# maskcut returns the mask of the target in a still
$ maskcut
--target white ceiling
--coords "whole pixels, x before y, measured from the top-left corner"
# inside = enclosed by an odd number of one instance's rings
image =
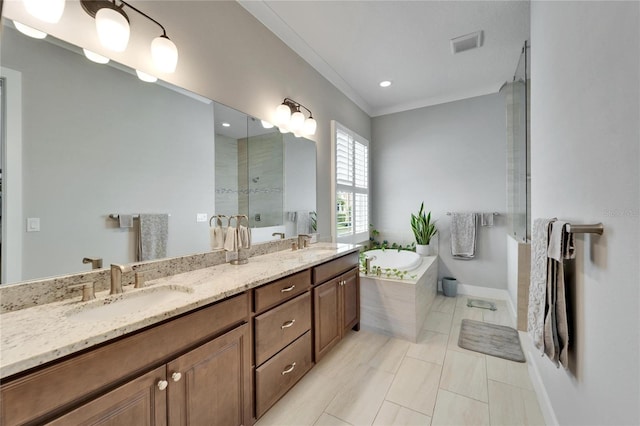
[[[504,82],[512,80],[524,41],[529,38],[529,2],[512,0],[494,1],[328,1],[324,0],[272,1],[238,0],[241,5],[252,14],[347,96],[371,116],[376,116],[497,92]],[[479,30],[484,30],[484,42],[481,48],[452,55],[449,40]],[[394,83],[388,88],[380,88],[378,83],[383,80],[390,80]]]

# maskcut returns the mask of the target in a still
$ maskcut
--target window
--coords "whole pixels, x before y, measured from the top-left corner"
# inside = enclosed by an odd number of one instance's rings
[[[355,243],[368,240],[369,236],[369,178],[368,171],[369,163],[368,154],[369,142],[343,126],[334,121],[333,125],[335,172],[335,236],[337,241]]]

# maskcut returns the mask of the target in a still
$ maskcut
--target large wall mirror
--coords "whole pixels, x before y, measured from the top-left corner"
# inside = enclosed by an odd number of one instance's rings
[[[295,213],[306,215],[316,210],[316,150],[314,142],[266,128],[260,120],[185,90],[160,81],[150,83],[141,81],[133,70],[113,62],[103,65],[89,61],[79,48],[47,36],[43,41],[20,34],[9,20],[4,19],[1,44],[2,89],[2,218],[1,275],[3,284],[90,270],[91,265],[81,263],[84,257],[102,258],[104,267],[112,263],[136,262],[135,237],[131,228],[123,228],[109,215],[151,213],[169,214],[167,257],[173,257],[210,251],[209,218],[214,214],[244,214],[249,216],[255,242],[271,239],[274,232],[284,232],[289,236],[300,232]]]

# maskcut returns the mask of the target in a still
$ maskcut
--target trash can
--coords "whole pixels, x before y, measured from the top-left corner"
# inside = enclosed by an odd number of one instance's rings
[[[443,277],[442,282],[442,286],[444,295],[448,297],[456,297],[457,293],[457,279],[456,279],[452,277]]]

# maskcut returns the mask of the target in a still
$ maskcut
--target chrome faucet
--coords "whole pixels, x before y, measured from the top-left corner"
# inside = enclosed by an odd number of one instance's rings
[[[103,264],[103,259],[101,258],[94,258],[86,257],[82,259],[82,263],[84,264],[91,263],[92,268],[93,270],[102,268]]]
[[[272,236],[279,236],[281,240],[285,238],[285,233],[283,232],[276,232],[272,233]]]
[[[308,245],[311,236],[306,234],[299,234],[298,237],[298,248],[301,249],[306,248]]]
[[[371,256],[373,257],[365,257],[365,273],[368,275],[370,273],[371,267],[371,261],[375,260],[376,258],[376,256]]]
[[[132,270],[131,266],[114,264],[111,264],[111,280],[110,293],[111,295],[115,294],[119,294],[123,292],[122,285],[122,274],[128,272]]]

